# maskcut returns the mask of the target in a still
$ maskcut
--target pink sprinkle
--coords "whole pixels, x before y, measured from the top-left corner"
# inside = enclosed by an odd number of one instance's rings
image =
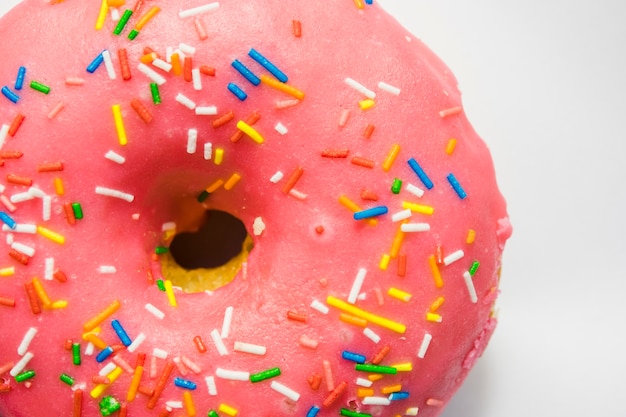
[[[129,365],[124,359],[123,360],[119,354],[113,357],[112,361],[118,366],[124,370],[124,372],[129,373],[134,373],[134,368]]]
[[[153,355],[151,356],[150,371],[150,378],[154,379],[157,375],[157,357]]]
[[[309,337],[305,335],[302,335],[299,340],[299,344],[304,347],[312,349],[316,349],[318,345],[318,341]]]
[[[339,125],[340,127],[344,127],[347,123],[350,114],[350,110],[346,109],[344,109],[341,113],[339,120]]]
[[[80,86],[84,85],[85,81],[84,79],[77,77],[67,77],[65,81],[65,84],[69,86]]]
[[[330,364],[330,362],[326,360],[323,361],[324,376],[325,378],[328,391],[331,392],[335,389],[335,385],[332,370]]]
[[[291,189],[289,193],[289,195],[301,201],[306,199],[307,198],[307,194],[301,192],[295,189]]]
[[[190,371],[182,362],[180,357],[176,357],[172,359],[177,368],[180,374],[184,376],[188,375]]]
[[[430,406],[440,407],[444,404],[442,400],[431,398],[430,398],[426,400],[426,404]]]
[[[444,118],[450,116],[455,115],[461,113],[463,109],[461,106],[456,106],[458,107],[454,107],[440,111],[439,113],[440,117]]]
[[[47,116],[49,119],[53,119],[64,109],[65,105],[63,102],[59,102],[49,113]]]
[[[378,304],[378,306],[380,306],[384,305],[384,296],[382,291],[379,287],[375,287],[374,290]]]
[[[198,35],[200,40],[204,40],[208,39],[208,35],[204,26],[204,25],[203,21],[199,18],[197,16],[194,20],[194,24]]]
[[[187,367],[194,373],[199,375],[202,371],[201,367],[189,358],[183,355],[182,357],[181,355],[181,362]]]
[[[297,99],[285,99],[287,100],[277,101],[276,104],[276,109],[283,109],[292,107],[298,105],[300,101]]]
[[[1,366],[0,367],[0,375],[4,374],[10,371],[14,366],[15,365],[14,362],[9,362]]]
[[[0,202],[11,212],[15,212],[16,208],[17,209],[15,205],[14,204],[10,202],[9,198],[4,195],[0,195]]]

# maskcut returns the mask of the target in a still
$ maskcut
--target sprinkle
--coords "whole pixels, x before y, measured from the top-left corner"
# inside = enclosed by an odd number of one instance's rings
[[[428,258],[428,262],[437,288],[441,288],[443,286],[443,282],[439,268],[437,264],[435,255],[430,255]]]
[[[299,313],[292,311],[288,311],[287,314],[287,318],[290,320],[306,323],[307,321],[307,315],[305,314]]]
[[[204,40],[208,39],[208,35],[204,26],[204,25],[203,21],[199,18],[197,16],[194,20],[194,25],[197,33],[200,40]]]
[[[407,161],[409,165],[419,178],[426,187],[428,189],[432,189],[433,187],[433,183],[421,167],[414,158],[412,158]]]
[[[351,159],[351,163],[355,165],[367,168],[373,168],[375,165],[375,161],[371,160],[361,157],[356,156]]]
[[[374,107],[376,103],[375,102],[374,100],[370,99],[367,99],[363,100],[358,102],[360,103],[358,103],[361,110],[365,111],[370,109]]]
[[[188,154],[194,154],[196,151],[197,145],[197,141],[198,133],[197,129],[189,129],[188,132],[187,146],[186,150]]]
[[[36,81],[31,81],[30,86],[32,89],[40,92],[47,95],[51,90],[52,89],[48,86]]]
[[[284,175],[281,171],[277,171],[270,179],[270,182],[274,183],[278,183],[279,182],[283,179]]]
[[[59,102],[51,109],[47,116],[48,118],[52,120],[53,119],[65,108],[65,106],[64,102]]]
[[[413,212],[414,212],[427,215],[432,215],[434,212],[434,208],[431,206],[424,205],[411,203],[407,202],[403,202],[401,206],[405,209],[409,209]]]
[[[286,194],[287,194],[292,190],[303,174],[304,170],[301,166],[298,166],[291,174],[288,179],[286,183],[281,187],[281,191]]]
[[[119,104],[112,105],[112,110],[119,142],[122,146],[127,144],[128,142],[121,111],[121,108]]]
[[[250,378],[250,381],[254,383],[262,381],[279,376],[281,373],[280,368],[276,367],[255,374],[251,374],[249,378]]]
[[[160,12],[160,8],[156,6],[153,6],[139,19],[135,25],[135,30],[138,31],[142,30],[149,21],[153,18]]]
[[[461,106],[456,106],[458,107],[454,107],[443,110],[439,112],[439,117],[444,118],[449,116],[456,115],[461,113],[463,109]]]
[[[223,379],[241,381],[248,381],[250,377],[250,372],[229,370],[218,367],[215,372],[216,376]]]
[[[380,216],[388,213],[388,209],[387,206],[379,206],[371,208],[364,210],[358,211],[353,214],[353,218],[356,220],[368,219],[368,218]]]
[[[375,92],[374,92],[351,78],[347,78],[343,81],[349,86],[370,99],[374,99],[376,96]]]
[[[81,204],[77,202],[73,202],[75,203],[71,203],[71,207],[74,217],[76,220],[80,220],[84,218],[84,213]]]
[[[15,375],[15,381],[19,383],[23,382],[27,380],[31,379],[35,376],[35,372],[32,370],[27,370],[29,371],[25,371],[17,375]]]
[[[114,352],[113,348],[110,346],[108,346],[97,355],[96,360],[99,364],[103,362],[113,354]]]
[[[34,183],[33,182],[32,178],[18,175],[14,174],[8,174],[6,178],[7,182],[12,184],[30,186]]]
[[[324,377],[326,381],[326,385],[329,392],[330,392],[336,389],[332,370],[330,363],[328,360],[323,360],[322,364],[324,372]]]
[[[171,280],[165,280],[164,282],[165,286],[165,290],[170,306],[175,307],[177,307],[177,303],[174,291],[173,290],[173,286]]]
[[[364,0],[353,0],[355,5],[358,9],[364,9]]]
[[[193,69],[193,60],[191,56],[185,56],[183,63],[183,77],[185,81],[190,82],[195,81],[193,73],[195,70],[197,80],[199,84],[198,86],[194,85],[194,89],[198,91],[202,89],[202,87],[199,68]]]
[[[404,240],[405,234],[402,229],[402,227],[399,227],[394,237],[390,251],[390,256],[394,259],[397,257],[400,251],[402,244]]]
[[[194,402],[192,396],[191,392],[187,391],[183,392],[183,399],[184,407],[188,416],[192,417],[196,415],[196,410]]]
[[[323,157],[330,158],[345,158],[347,157],[349,153],[349,149],[326,149],[321,152],[321,156]]]
[[[152,100],[153,100],[153,104],[157,105],[162,103],[162,102],[159,90],[158,84],[154,82],[150,84]]]
[[[171,71],[175,76],[179,76],[184,73],[183,72],[184,70],[181,64],[180,56],[178,52],[172,54],[170,58],[171,64]]]
[[[272,78],[266,75],[261,75],[260,79],[263,84],[292,96],[298,100],[303,100],[305,93],[293,86],[283,83]]]
[[[16,260],[24,265],[26,265],[29,263],[30,257],[14,249],[10,249],[9,254],[10,256]]]
[[[37,167],[37,171],[40,172],[52,172],[63,171],[65,165],[61,162],[46,162],[48,163],[43,163],[38,165]]]
[[[360,327],[364,327],[368,324],[367,320],[364,319],[356,316],[345,313],[341,313],[339,317],[340,321],[356,326]]]
[[[38,298],[41,302],[45,309],[46,308],[51,308],[52,306],[52,302],[48,295],[43,287],[43,286],[37,277],[32,278],[32,283],[36,294]]]
[[[16,79],[16,81],[14,86],[15,90],[21,90],[23,87],[24,82],[26,73],[26,67],[22,66],[19,67]]]
[[[272,381],[270,385],[271,389],[283,395],[292,401],[298,401],[300,397],[300,394],[294,390],[276,381]]]
[[[305,335],[303,335],[299,338],[298,342],[300,346],[311,349],[316,349],[318,346],[319,342],[315,339],[309,337]]]
[[[411,210],[407,208],[401,211],[395,213],[391,215],[392,222],[397,222],[408,219],[412,216],[412,214]]]
[[[442,316],[436,313],[428,312],[427,311],[426,317],[427,321],[434,322],[442,322]]]
[[[225,310],[224,317],[220,334],[220,339],[225,339],[229,337],[233,316],[234,311],[234,307],[230,306],[228,306]]]
[[[316,406],[311,406],[311,407],[307,412],[306,417],[316,417],[318,414],[320,410],[320,408]]]
[[[360,268],[357,273],[350,290],[347,300],[349,304],[355,304],[355,303],[360,292],[365,278],[368,270],[364,268]]]
[[[249,69],[242,63],[236,59],[230,65],[241,74],[248,81],[255,86],[258,86],[261,82],[260,78],[257,76]]]
[[[17,229],[17,224],[13,218],[8,214],[2,211],[0,211],[0,221],[1,221],[8,227],[13,230]]]
[[[376,354],[373,358],[372,361],[373,364],[376,365],[380,364],[388,354],[392,348],[388,345],[384,345]]]
[[[445,150],[446,154],[450,155],[454,152],[457,142],[457,140],[453,138],[451,138],[448,142]]]
[[[386,328],[399,333],[404,333],[406,330],[406,326],[402,324],[383,317],[368,312],[332,296],[328,296],[326,301],[328,305],[335,307],[343,311],[367,320],[382,327]]]
[[[343,109],[340,115],[340,117],[338,123],[338,124],[340,127],[344,127],[347,123],[348,119],[350,115],[350,110],[348,109]]]
[[[91,332],[97,327],[104,321],[118,310],[121,306],[120,300],[114,300],[111,304],[95,316],[86,322],[83,326],[83,330],[86,332]]]
[[[82,413],[82,403],[83,393],[81,389],[78,389],[74,391],[73,396],[72,417],[80,417]]]
[[[361,398],[374,395],[375,392],[374,389],[372,389],[367,387],[365,388],[361,388],[357,389],[357,397],[359,397]],[[371,384],[371,381],[367,381],[370,382]]]
[[[11,369],[9,373],[10,375],[14,377],[23,371],[30,361],[34,356],[31,352],[26,352],[22,357]]]
[[[282,135],[284,135],[288,133],[288,131],[287,127],[280,122],[277,122],[275,126],[274,127],[277,132]]]
[[[382,90],[397,96],[400,94],[401,90],[400,88],[394,86],[381,81],[381,82],[378,83],[378,87]]]
[[[302,35],[302,31],[301,22],[298,20],[292,20],[292,32],[295,37],[300,38]]]
[[[102,0],[97,19],[95,27],[96,30],[101,30],[104,26],[109,8],[108,4],[108,0]]]
[[[359,354],[345,350],[343,351],[342,352],[342,358],[346,360],[361,364],[365,363],[366,359],[367,358],[363,355]]]
[[[154,409],[162,393],[166,386],[168,380],[174,367],[173,362],[167,361],[163,370],[159,378],[153,394],[149,400],[147,405],[149,409]]]
[[[288,77],[279,69],[271,62],[257,51],[255,49],[251,48],[248,55],[262,66],[267,70],[277,79],[284,84],[288,81]]]
[[[91,63],[87,66],[86,71],[90,73],[94,73],[104,61],[104,57],[102,52],[96,56]]]
[[[65,80],[65,84],[69,86],[81,86],[85,84],[85,80],[79,77],[67,77]]]
[[[244,101],[247,97],[247,95],[239,86],[234,83],[230,82],[227,87],[229,91],[235,95],[240,101]]]
[[[132,108],[143,121],[147,124],[148,124],[152,121],[153,117],[152,115],[144,104],[138,99],[137,98],[133,98],[130,103]]]
[[[459,198],[464,199],[468,196],[456,178],[451,172],[447,177],[448,180],[450,184],[459,197]]]
[[[147,77],[154,83],[155,83],[159,86],[163,85],[166,81],[166,79],[161,75],[151,68],[145,64],[143,63],[139,63],[137,69]]]
[[[174,380],[174,384],[178,387],[187,389],[192,390],[196,390],[197,386],[194,382],[178,377],[177,376]]]
[[[480,265],[480,262],[476,260],[474,260],[468,272],[469,272],[472,277],[474,276]]]
[[[24,115],[20,113],[19,112],[13,120],[7,132],[10,136],[14,137],[18,131],[25,119]],[[1,139],[0,139],[0,144],[5,140]]]
[[[121,47],[118,51],[118,56],[120,68],[123,80],[126,81],[130,80],[132,77],[129,62],[127,49]]]
[[[218,330],[217,329],[213,329],[210,334],[212,340],[220,356],[223,356],[228,355],[228,351]]]
[[[383,162],[382,166],[384,171],[387,172],[390,170],[398,155],[401,149],[399,144],[394,144]]]
[[[445,298],[441,296],[440,296],[431,304],[429,309],[430,309],[431,312],[435,312],[442,306],[445,301]]]
[[[409,302],[412,296],[411,294],[393,287],[390,287],[387,294],[402,301]]]
[[[470,301],[475,304],[478,300],[477,295],[472,279],[472,275],[467,271],[463,272],[463,277],[470,296]]]
[[[41,309],[34,286],[32,282],[28,282],[24,284],[24,285],[32,312],[34,314],[41,314]]]
[[[327,408],[331,406],[343,393],[346,389],[348,385],[346,381],[343,381],[335,387],[324,400],[322,404],[323,404],[323,406]],[[362,366],[357,364],[356,366]]]
[[[124,200],[131,203],[134,199],[134,195],[117,190],[101,186],[97,186],[95,190],[96,194],[104,196],[112,197]]]
[[[191,17],[197,16],[201,14],[207,13],[216,9],[219,8],[219,2],[212,2],[214,3],[209,3],[205,5],[185,10],[179,12],[179,18],[184,19]]]
[[[0,305],[2,306],[11,307],[15,307],[16,303],[14,299],[6,297],[0,296]]]
[[[338,198],[338,202],[345,207],[354,213],[355,212],[362,211],[361,207],[359,207],[359,206],[344,195],[342,195]],[[371,226],[373,226],[377,225],[377,220],[375,219],[366,219],[366,223]]]
[[[4,277],[13,276],[15,273],[15,267],[13,266],[9,267],[1,268],[0,271],[0,277]]]
[[[128,347],[132,342],[126,331],[118,320],[112,320],[111,324],[118,337],[124,346]]]
[[[59,378],[61,381],[70,386],[71,386],[75,383],[74,378],[70,377],[70,376],[64,373],[62,373]]]
[[[72,343],[72,348],[71,346],[72,352],[72,361],[73,365],[77,365],[75,366],[81,365],[80,343]]]
[[[348,417],[372,417],[372,415],[371,414],[353,411],[349,409],[344,408],[340,408],[340,415]],[[354,0],[357,1],[362,1],[360,0]]]
[[[204,353],[208,350],[207,349],[201,336],[195,336],[193,340],[194,344],[196,347],[199,353]]]
[[[388,268],[391,260],[391,256],[388,254],[383,254],[379,263],[379,268],[384,271],[386,271]]]
[[[363,398],[362,403],[364,405],[389,405],[391,402],[389,398],[385,397],[369,396],[371,397],[367,397]]]
[[[215,68],[204,65],[203,65],[199,67],[201,73],[208,76],[215,76],[216,72]]]
[[[395,375],[399,371],[395,367],[378,365],[368,364],[355,364],[355,370],[365,372],[380,374],[390,374]]]
[[[19,356],[21,356],[25,355],[30,345],[37,333],[37,328],[32,327],[27,330],[27,331],[23,337],[23,338],[17,349],[17,352]]]
[[[296,99],[285,99],[287,100],[282,100],[276,101],[275,106],[276,109],[280,110],[285,109],[296,106],[300,103],[300,100]]]
[[[266,354],[267,348],[264,346],[248,343],[237,341],[234,344],[234,350],[239,352],[248,353],[261,356]]]
[[[445,266],[447,266],[454,262],[459,260],[463,258],[464,254],[463,250],[460,249],[452,253],[444,258],[443,262]]]
[[[237,123],[237,128],[248,136],[255,142],[259,144],[261,144],[264,142],[264,138],[252,127],[245,122],[241,120]]]
[[[58,233],[44,227],[38,225],[37,230],[37,231],[40,235],[49,239],[56,243],[60,244],[64,244],[65,240],[64,236]]]
[[[195,111],[196,115],[208,116],[209,115],[217,115],[218,111],[216,106],[196,106]]]
[[[430,230],[430,225],[427,223],[403,223],[401,226],[401,230],[406,233],[407,232],[425,232]]]
[[[307,380],[312,390],[317,391],[318,390],[321,384],[322,380],[322,376],[314,373],[307,378]]]
[[[215,165],[221,165],[223,161],[224,157],[224,149],[222,148],[216,148],[215,153],[214,161]]]
[[[222,403],[221,403],[218,408],[219,411],[226,414],[231,417],[237,416],[238,410],[226,404]]]
[[[117,78],[111,56],[110,51],[106,50],[105,49],[102,53],[103,59],[107,73],[109,79],[114,80]]]
[[[234,119],[235,116],[233,111],[229,111],[216,119],[212,121],[212,124],[213,128],[217,128],[222,126]]]

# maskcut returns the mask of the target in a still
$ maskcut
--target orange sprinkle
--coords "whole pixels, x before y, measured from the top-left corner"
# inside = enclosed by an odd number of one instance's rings
[[[367,320],[362,318],[358,317],[345,313],[340,313],[339,319],[344,322],[350,324],[361,327],[365,327],[368,323]]]
[[[301,166],[298,166],[292,173],[286,182],[281,189],[282,193],[288,194],[294,187],[303,174],[304,170]]]
[[[91,378],[92,383],[99,385],[102,384],[107,384],[107,385],[111,383],[111,381],[107,376],[95,375]]]
[[[443,304],[445,300],[444,297],[440,296],[431,304],[429,310],[432,312],[436,312]]]
[[[202,353],[208,352],[207,351],[207,349],[202,338],[198,335],[199,336],[195,336],[193,340],[194,344],[199,352]]]
[[[173,362],[168,360],[166,363],[164,368],[160,376],[156,386],[153,394],[147,404],[148,409],[154,409],[162,393],[166,386],[167,382],[174,367]]]
[[[363,0],[354,0],[354,3],[358,9],[364,9],[364,4]]]
[[[475,236],[476,234],[475,230],[471,229],[469,229],[468,232],[466,239],[466,243],[468,244],[472,244],[475,240]]]
[[[307,322],[307,315],[305,314],[299,313],[292,311],[288,311],[287,314],[287,318],[290,320],[297,321],[305,323]]]
[[[431,255],[428,257],[428,261],[434,280],[435,284],[437,288],[441,288],[443,286],[443,282],[440,271],[436,261],[435,255]]]
[[[139,31],[157,14],[159,13],[161,9],[157,6],[153,6],[152,8],[148,10],[145,15],[142,16],[136,24],[135,27],[136,30]]]
[[[308,382],[310,386],[313,390],[317,390],[320,386],[322,381],[322,376],[318,374],[311,374],[307,379]]]
[[[399,254],[397,259],[398,261],[397,271],[397,275],[400,277],[404,277],[406,276],[407,266],[407,254],[405,253],[401,253],[403,254]]]
[[[448,142],[445,150],[448,155],[452,155],[453,151],[454,152],[457,142],[457,140],[453,138],[451,138]]]
[[[0,305],[10,307],[14,307],[16,303],[15,304],[15,300],[11,298],[5,297],[0,296]]]
[[[114,300],[110,305],[100,312],[95,316],[88,320],[83,326],[84,332],[89,332],[93,330],[101,323],[118,310],[121,306],[120,300]]]
[[[18,175],[16,174],[8,174],[7,177],[7,182],[18,185],[30,186],[34,183],[33,182],[32,178]]]
[[[59,282],[64,283],[68,281],[66,274],[62,271],[58,269],[53,272],[53,278],[57,280]]]
[[[76,220],[72,206],[72,204],[68,202],[63,204],[64,211],[68,224],[72,225],[76,224]]]
[[[364,398],[362,397],[366,397],[373,396],[375,392],[373,389],[369,388],[358,388],[357,391],[357,397]]]
[[[148,397],[152,397],[154,394],[155,390],[152,388],[148,386],[140,385],[137,390],[137,392]]]
[[[224,180],[220,179],[219,179],[215,181],[205,189],[206,192],[211,193],[215,192],[218,189],[224,184]]]
[[[199,69],[201,74],[203,74],[209,76],[215,76],[216,72],[215,68],[206,65],[202,65]]]
[[[41,302],[44,308],[50,308],[52,304],[52,302],[42,285],[38,278],[34,277],[32,280],[33,287],[38,298]]]
[[[240,181],[241,177],[241,175],[237,173],[233,173],[229,179],[225,182],[224,187],[225,190],[230,190]]]
[[[41,309],[35,290],[34,286],[32,282],[28,282],[24,284],[27,295],[28,301],[29,299],[29,304],[34,315],[35,314],[39,314],[41,313]]]
[[[321,152],[321,156],[323,157],[330,158],[347,158],[347,157],[349,153],[349,149],[326,149]]]
[[[193,65],[193,61],[192,57],[188,56],[185,56],[183,64],[183,70],[184,80],[187,82],[191,82],[193,79],[192,73]]]
[[[130,104],[133,109],[146,124],[148,124],[152,121],[153,117],[152,115],[144,104],[138,99],[137,98],[133,98]]]
[[[204,26],[204,25],[203,21],[199,18],[197,16],[194,20],[194,25],[197,33],[200,40],[204,40],[208,39],[208,35]]]
[[[376,365],[381,363],[386,356],[390,352],[391,348],[389,345],[386,345],[382,347],[380,351],[378,351],[372,360],[372,363]]]
[[[321,225],[320,225],[315,228],[316,233],[320,235],[323,234],[324,230],[325,230],[323,226]]]
[[[382,166],[384,171],[387,172],[390,170],[398,155],[400,151],[400,145],[398,144],[394,144],[385,159]]]
[[[183,400],[184,406],[188,416],[193,417],[196,415],[196,410],[191,393],[191,392],[187,390],[183,392]]]
[[[258,112],[255,111],[246,118],[245,123],[250,126],[252,126],[255,124],[260,120],[261,116]],[[239,129],[237,129],[235,133],[231,136],[230,140],[234,143],[239,141],[245,135],[243,131]]]
[[[4,160],[7,159],[18,159],[22,157],[23,156],[23,152],[17,151],[1,151],[0,154],[0,159]]]
[[[151,64],[154,60],[158,58],[158,55],[154,52],[144,54],[140,59],[140,62],[146,64]]]
[[[366,189],[361,189],[360,194],[361,199],[368,201],[377,201],[379,200],[379,196],[374,192],[370,190]]]
[[[116,7],[114,8],[120,7],[125,5],[125,0],[107,0],[107,3],[109,7]]]
[[[43,163],[38,165],[37,167],[37,171],[40,172],[50,172],[63,171],[64,167],[63,163],[61,162],[50,162],[48,163]]]
[[[88,333],[83,336],[85,340],[93,344],[96,348],[100,349],[104,349],[108,346],[106,342],[105,342],[94,333]]]
[[[392,385],[381,388],[381,393],[387,395],[392,393],[401,391],[402,389],[402,385],[400,384],[394,384],[396,385]]]
[[[346,381],[342,381],[324,400],[322,404],[323,404],[323,406],[327,408],[331,406],[343,393],[346,389],[348,385]]]
[[[299,100],[303,99],[305,95],[302,91],[290,85],[281,82],[277,80],[266,75],[261,75],[260,78],[262,83],[282,92],[283,92],[292,96]]]
[[[73,340],[71,339],[66,339],[64,343],[64,349],[68,351],[71,351],[73,347]]]
[[[118,56],[122,78],[122,79],[126,81],[131,80],[132,76],[128,56],[128,51],[124,48],[120,48],[118,51]]]
[[[361,157],[356,156],[352,158],[351,163],[355,165],[367,168],[374,168],[375,164],[376,163],[372,160],[371,160]]]
[[[65,190],[63,182],[61,178],[60,177],[56,177],[53,179],[54,187],[55,191],[57,195],[61,196],[65,194]]]
[[[73,410],[72,417],[81,417],[82,411],[82,405],[83,393],[81,389],[78,389],[74,391],[73,396]]]
[[[302,35],[302,29],[301,22],[298,20],[292,20],[292,32],[295,37],[300,38]]]
[[[400,227],[399,227],[394,238],[390,252],[390,255],[392,259],[396,259],[398,255],[405,236],[405,234],[401,229]]]
[[[382,374],[369,374],[367,378],[369,380],[373,382],[375,382],[382,379],[385,376]]]
[[[212,125],[215,129],[222,126],[234,119],[235,115],[233,111],[230,111],[212,121]]]
[[[25,118],[24,114],[18,113],[14,119],[13,120],[9,128],[8,134],[13,137],[14,137],[22,124]]]
[[[128,390],[126,399],[130,402],[134,400],[135,398],[140,384],[144,369],[143,365],[137,365],[133,373],[133,376]]]
[[[364,134],[363,134],[365,138],[370,139],[374,132],[375,128],[375,126],[369,123],[365,129]]]
[[[183,67],[181,63],[180,57],[178,53],[173,53],[171,56],[172,74],[176,76],[182,75],[183,71]]]
[[[9,251],[9,256],[24,265],[28,264],[30,260],[30,257],[12,248]]]

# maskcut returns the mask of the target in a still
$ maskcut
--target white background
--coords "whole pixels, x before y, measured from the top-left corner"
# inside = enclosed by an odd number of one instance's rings
[[[626,406],[620,401],[626,392],[626,303],[622,300],[626,294],[626,163],[626,139],[622,121],[626,119],[626,5],[623,0],[596,0],[592,2],[569,0],[375,0],[388,9],[399,21],[440,55],[455,73],[464,96],[465,111],[492,150],[502,190],[508,200],[514,234],[505,252],[499,325],[486,352],[444,414],[445,417],[550,417],[625,416]],[[0,0],[0,15],[17,0]]]

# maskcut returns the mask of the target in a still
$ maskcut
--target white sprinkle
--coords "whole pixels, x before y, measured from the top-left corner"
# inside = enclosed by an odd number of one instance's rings
[[[52,203],[52,197],[47,195],[43,197],[42,202],[42,217],[43,221],[49,221],[51,217]]]
[[[98,267],[98,272],[101,274],[115,274],[117,271],[115,266],[107,265],[102,265]]]
[[[375,343],[379,343],[381,339],[381,337],[372,330],[371,329],[366,327],[366,328],[363,329],[363,333],[364,335]]]
[[[386,397],[368,396],[370,397],[364,397],[362,400],[362,404],[365,405],[388,405],[392,402]]]
[[[6,188],[7,187],[3,184],[0,184],[0,193],[4,193],[4,192]]]
[[[153,305],[149,303],[145,304],[145,309],[157,318],[161,320],[165,317],[165,313]]]
[[[255,236],[259,236],[262,234],[266,227],[261,217],[257,217],[254,219],[253,226],[253,233]]]
[[[426,354],[431,341],[432,341],[432,335],[428,333],[425,333],[421,344],[417,354],[418,358],[422,359],[424,358]]]
[[[294,390],[274,380],[274,381],[271,382],[270,387],[275,391],[283,395],[294,402],[299,400],[300,396],[300,394]]]
[[[37,333],[37,328],[32,327],[28,329],[28,330],[25,334],[22,340],[17,349],[17,353],[21,356],[25,355],[32,341]]]
[[[381,81],[381,82],[378,83],[378,87],[382,90],[390,93],[396,96],[400,94],[401,90],[400,88],[394,86]]]
[[[183,408],[183,404],[182,401],[178,401],[170,400],[171,401],[166,401],[166,407],[168,407],[172,409],[181,409]]]
[[[279,134],[284,135],[288,132],[288,131],[287,127],[280,122],[279,122],[275,125],[275,129]]]
[[[356,385],[364,387],[370,387],[373,385],[373,381],[360,377],[359,376],[356,380]]]
[[[168,352],[162,349],[158,348],[154,348],[152,354],[154,356],[160,359],[161,359],[165,360],[168,356]]]
[[[202,80],[200,71],[198,68],[194,68],[191,72],[192,76],[192,82],[194,90],[198,91],[202,90]]]
[[[218,367],[215,372],[215,375],[220,378],[230,380],[245,381],[249,381],[250,372],[229,370]]]
[[[19,203],[31,200],[35,198],[30,192],[26,191],[26,192],[17,193],[10,196],[9,201],[12,203]]]
[[[281,181],[284,176],[284,175],[281,171],[277,171],[270,179],[270,182],[275,183],[279,183],[277,182]]]
[[[45,257],[44,272],[44,279],[47,280],[53,280],[54,276],[55,261],[53,257],[47,257],[46,259]]]
[[[128,193],[113,189],[100,186],[95,187],[95,193],[101,195],[105,196],[112,197],[124,200],[131,203],[134,199],[134,195]]]
[[[405,187],[408,192],[416,196],[421,198],[424,194],[424,190],[410,183]]]
[[[146,339],[146,337],[144,333],[139,333],[134,339],[131,344],[127,348],[128,351],[132,353],[136,351],[139,347]]]
[[[37,231],[37,225],[33,224],[17,224],[15,228],[16,229],[11,229],[8,225],[4,224],[2,226],[2,230],[6,232],[22,233],[35,234]]]
[[[228,351],[222,339],[218,330],[217,329],[213,329],[210,334],[210,335],[219,354],[222,356],[228,355]]]
[[[431,226],[427,223],[405,223],[400,226],[402,232],[422,232],[429,231]]]
[[[232,321],[234,309],[235,308],[231,306],[227,306],[225,310],[224,317],[222,325],[222,327],[220,335],[221,339],[225,339],[229,337]]]
[[[217,106],[199,106],[195,108],[196,115],[217,115],[218,111]]]
[[[257,355],[265,355],[267,350],[265,346],[236,341],[234,344],[234,350],[240,352],[249,353]]]
[[[186,55],[193,56],[196,52],[196,48],[190,45],[184,43],[180,43],[179,46],[180,51],[181,51]]]
[[[411,217],[412,213],[410,209],[406,209],[395,213],[391,216],[392,222],[396,222],[401,221],[407,219]]]
[[[472,277],[468,270],[463,273],[463,277],[469,293],[471,302],[476,304],[478,300],[476,291],[473,282]]]
[[[460,249],[450,254],[443,259],[444,265],[447,266],[454,262],[459,260],[463,258],[464,254],[463,250]]]
[[[183,19],[200,15],[201,14],[207,13],[216,9],[219,8],[219,2],[212,2],[214,3],[209,3],[205,5],[185,10],[179,12],[179,18]]]
[[[353,282],[347,301],[351,304],[355,303],[359,294],[367,272],[366,268],[360,268]]]
[[[375,92],[367,88],[363,85],[353,79],[349,77],[345,79],[345,83],[349,86],[362,94],[368,98],[373,99],[377,96],[376,95]]]
[[[116,74],[111,55],[109,50],[103,50],[102,55],[106,70],[109,77],[109,79],[114,80],[116,79]]]
[[[411,417],[419,415],[418,414],[419,408],[417,407],[411,407],[407,409],[405,413],[406,416],[411,416]]]
[[[161,59],[157,58],[152,61],[153,66],[166,72],[170,72],[172,68],[171,64]]]
[[[9,245],[13,244],[14,240],[14,236],[13,233],[8,233],[6,236],[6,241],[7,245]]]
[[[119,154],[111,150],[110,150],[105,154],[105,158],[106,158],[120,165],[125,163],[125,158]]]
[[[0,128],[0,149],[2,148],[5,142],[8,135],[8,133],[10,129],[10,125],[6,124],[3,124]]]
[[[84,351],[84,355],[88,356],[92,356],[94,354],[95,350],[95,345],[92,344],[94,343],[88,342],[86,346]]]
[[[111,19],[115,22],[119,21],[121,17],[120,14],[119,8],[113,7],[110,8],[111,15]]]
[[[323,314],[328,314],[329,310],[330,310],[328,306],[316,299],[314,299],[311,304],[310,307],[314,309]]]
[[[196,104],[192,100],[181,93],[178,93],[176,97],[176,101],[191,110],[195,110]]]
[[[175,231],[177,226],[175,222],[167,222],[162,224],[162,232],[168,232]]]
[[[187,153],[190,154],[195,154],[197,147],[198,131],[195,129],[189,129],[188,131],[187,148]]]
[[[21,253],[30,257],[34,256],[35,252],[35,248],[26,245],[18,242],[14,242],[11,244],[11,248]]]
[[[146,64],[140,63],[137,68],[142,73],[148,77],[151,81],[155,82],[159,86],[163,85],[166,81],[164,77],[148,66]]]
[[[205,160],[211,160],[212,156],[212,143],[210,142],[208,142],[204,144],[204,155],[203,155]]]
[[[27,352],[13,367],[10,372],[10,375],[14,377],[23,371],[25,367],[26,367],[28,363],[34,356],[31,352]]]
[[[212,376],[208,376],[206,377],[205,378],[205,382],[207,386],[209,395],[214,396],[218,395],[217,394],[217,389],[215,381],[215,378]]]
[[[101,368],[98,373],[100,377],[101,376],[105,376],[109,375],[112,371],[114,371],[117,366],[114,362],[111,361]]]
[[[38,198],[42,198],[46,196],[46,193],[38,187],[32,186],[33,187],[29,187],[28,191],[33,197]]]

